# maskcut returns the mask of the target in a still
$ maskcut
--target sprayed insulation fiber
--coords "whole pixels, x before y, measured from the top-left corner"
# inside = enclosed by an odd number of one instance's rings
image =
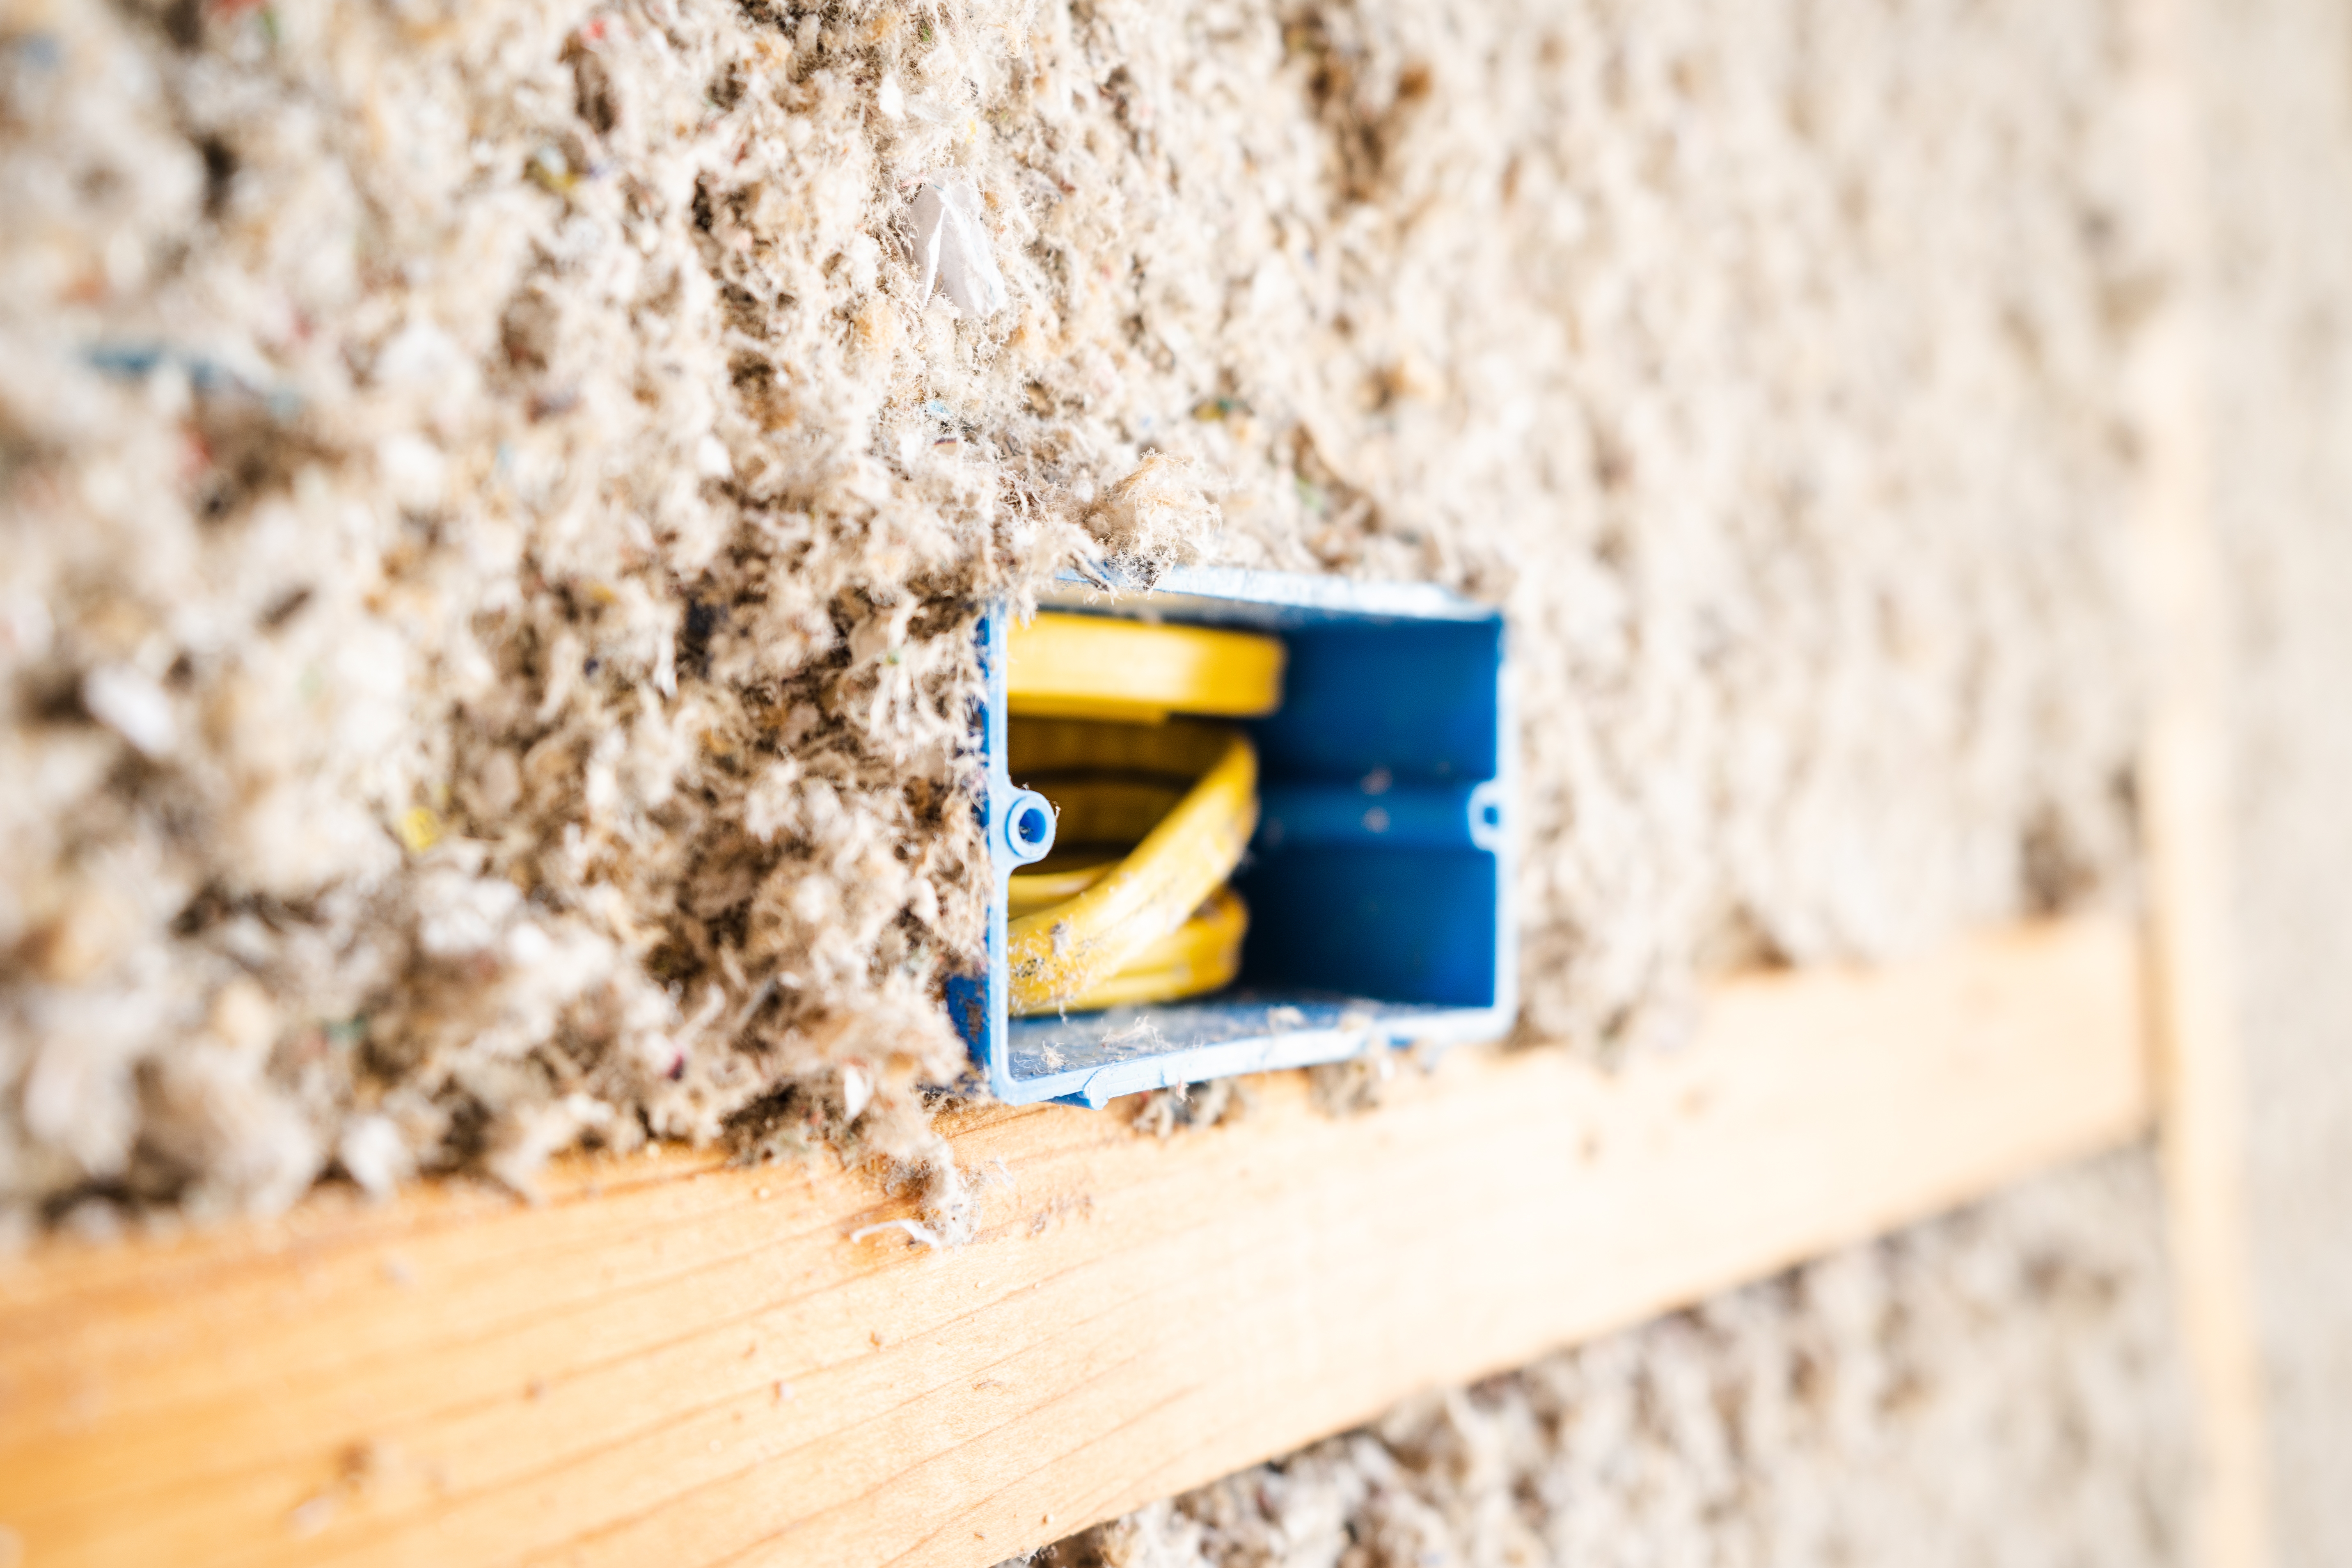
[[[1443,582],[1512,607],[1526,725],[1528,1033],[1607,1052],[1674,1033],[1699,974],[1731,963],[1902,951],[1979,921],[2126,893],[2133,670],[2118,558],[2133,446],[2115,374],[2152,289],[2135,225],[2116,5],[1572,4],[734,4],[713,0],[0,0],[0,1201],[20,1222],[106,1199],[268,1208],[334,1171],[382,1191],[416,1170],[478,1164],[520,1184],[559,1146],[714,1136],[749,1107],[772,1146],[828,1136],[926,1173],[936,1221],[954,1226],[955,1180],[933,1163],[919,1089],[960,1070],[937,991],[981,936],[962,720],[974,605],[1078,559],[1208,560]],[[916,296],[912,206],[928,175],[970,190],[1008,300],[985,320]]]
[[[2132,1152],[2040,1179],[1989,1203],[1486,1383],[1410,1402],[1374,1425],[1076,1536],[1003,1568],[2163,1568],[2188,1562],[2189,1425],[2172,1334],[2152,1162]]]

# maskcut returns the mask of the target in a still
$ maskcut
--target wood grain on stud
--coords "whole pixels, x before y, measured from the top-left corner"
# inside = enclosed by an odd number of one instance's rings
[[[106,1247],[49,1243],[0,1269],[0,1520],[32,1564],[446,1563],[982,1565],[1360,1421],[1414,1389],[1496,1371],[1973,1197],[2036,1169],[2141,1135],[2151,1115],[2134,942],[2121,925],[2084,921],[1999,934],[1886,970],[1758,976],[1721,987],[1690,1047],[1607,1078],[1556,1051],[1455,1055],[1429,1072],[1402,1064],[1378,1110],[1336,1121],[1315,1109],[1300,1074],[1263,1079],[1239,1121],[1155,1141],[1110,1110],[984,1109],[949,1119],[959,1158],[985,1185],[982,1238],[951,1253],[858,1230],[908,1212],[862,1175],[825,1165],[740,1172],[681,1155],[569,1164],[535,1208],[463,1188],[426,1190],[383,1208],[322,1198],[283,1221]]]

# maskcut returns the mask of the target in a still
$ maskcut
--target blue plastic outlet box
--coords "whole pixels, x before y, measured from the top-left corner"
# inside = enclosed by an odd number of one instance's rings
[[[985,973],[950,979],[949,1005],[995,1097],[1015,1104],[1056,1100],[1098,1107],[1119,1095],[1242,1073],[1329,1061],[1405,1043],[1490,1040],[1507,1032],[1517,1011],[1517,946],[1512,916],[1515,753],[1504,622],[1499,611],[1437,588],[1234,569],[1171,571],[1149,591],[1062,580],[1041,601],[1056,611],[1252,628],[1281,636],[1288,651],[1282,707],[1248,725],[1260,758],[1260,826],[1234,884],[1251,910],[1240,974],[1233,988],[1194,1001],[1020,1019],[1007,1017],[1005,878],[1051,847],[1052,808],[1005,773],[1005,616],[982,621],[986,797],[981,807],[994,872]]]

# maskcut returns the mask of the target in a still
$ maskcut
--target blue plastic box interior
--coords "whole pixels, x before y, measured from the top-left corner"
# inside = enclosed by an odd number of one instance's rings
[[[1364,584],[1296,574],[1202,567],[1168,573],[1150,592],[1059,582],[1042,602],[1056,611],[1248,628],[1281,636],[1288,650],[1282,708],[1248,726],[1260,758],[1260,826],[1234,883],[1251,910],[1240,973],[1234,986],[1199,1000],[1032,1018],[1007,1017],[1006,878],[1050,847],[1045,803],[1006,776],[1005,616],[984,620],[986,795],[983,810],[994,875],[985,973],[950,980],[950,1008],[997,1098],[1014,1104],[1053,1100],[1098,1106],[1120,1095],[1240,1073],[1330,1061],[1393,1044],[1492,1039],[1507,1032],[1517,1006],[1511,908],[1515,732],[1508,710],[1506,634],[1500,612],[1429,585]]]

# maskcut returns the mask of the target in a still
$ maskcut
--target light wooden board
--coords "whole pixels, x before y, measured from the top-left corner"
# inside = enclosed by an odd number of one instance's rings
[[[1554,1051],[1456,1055],[1428,1074],[1405,1065],[1377,1111],[1336,1121],[1315,1109],[1301,1074],[1265,1079],[1241,1121],[1154,1141],[1111,1111],[985,1109],[952,1119],[958,1157],[991,1180],[982,1238],[951,1253],[852,1232],[906,1212],[862,1175],[823,1165],[742,1172],[677,1155],[568,1166],[536,1208],[460,1189],[426,1192],[386,1208],[321,1200],[282,1222],[110,1248],[52,1245],[0,1271],[0,1517],[27,1564],[447,1563],[982,1565],[1359,1422],[1422,1386],[1477,1377],[1969,1199],[2029,1173],[2143,1134],[2151,1110],[2133,933],[2093,921],[2002,933],[1890,969],[1752,978],[1719,991],[1692,1047],[1608,1079]]]
[[[2150,918],[2151,1008],[2163,1128],[2162,1156],[2178,1312],[2199,1410],[2200,1449],[2191,1561],[2200,1568],[2265,1568],[2271,1559],[2266,1419],[2251,1282],[2243,1142],[2246,1108],[2229,953],[2230,868],[2221,559],[2211,513],[2212,476],[2207,350],[2214,276],[2199,67],[2202,30],[2231,25],[2207,0],[2137,0],[2129,10],[2144,168],[2141,202],[2152,239],[2170,265],[2166,300],[2137,335],[2129,384],[2146,457],[2140,470],[2139,546],[2150,655],[2151,704],[2138,774]]]

